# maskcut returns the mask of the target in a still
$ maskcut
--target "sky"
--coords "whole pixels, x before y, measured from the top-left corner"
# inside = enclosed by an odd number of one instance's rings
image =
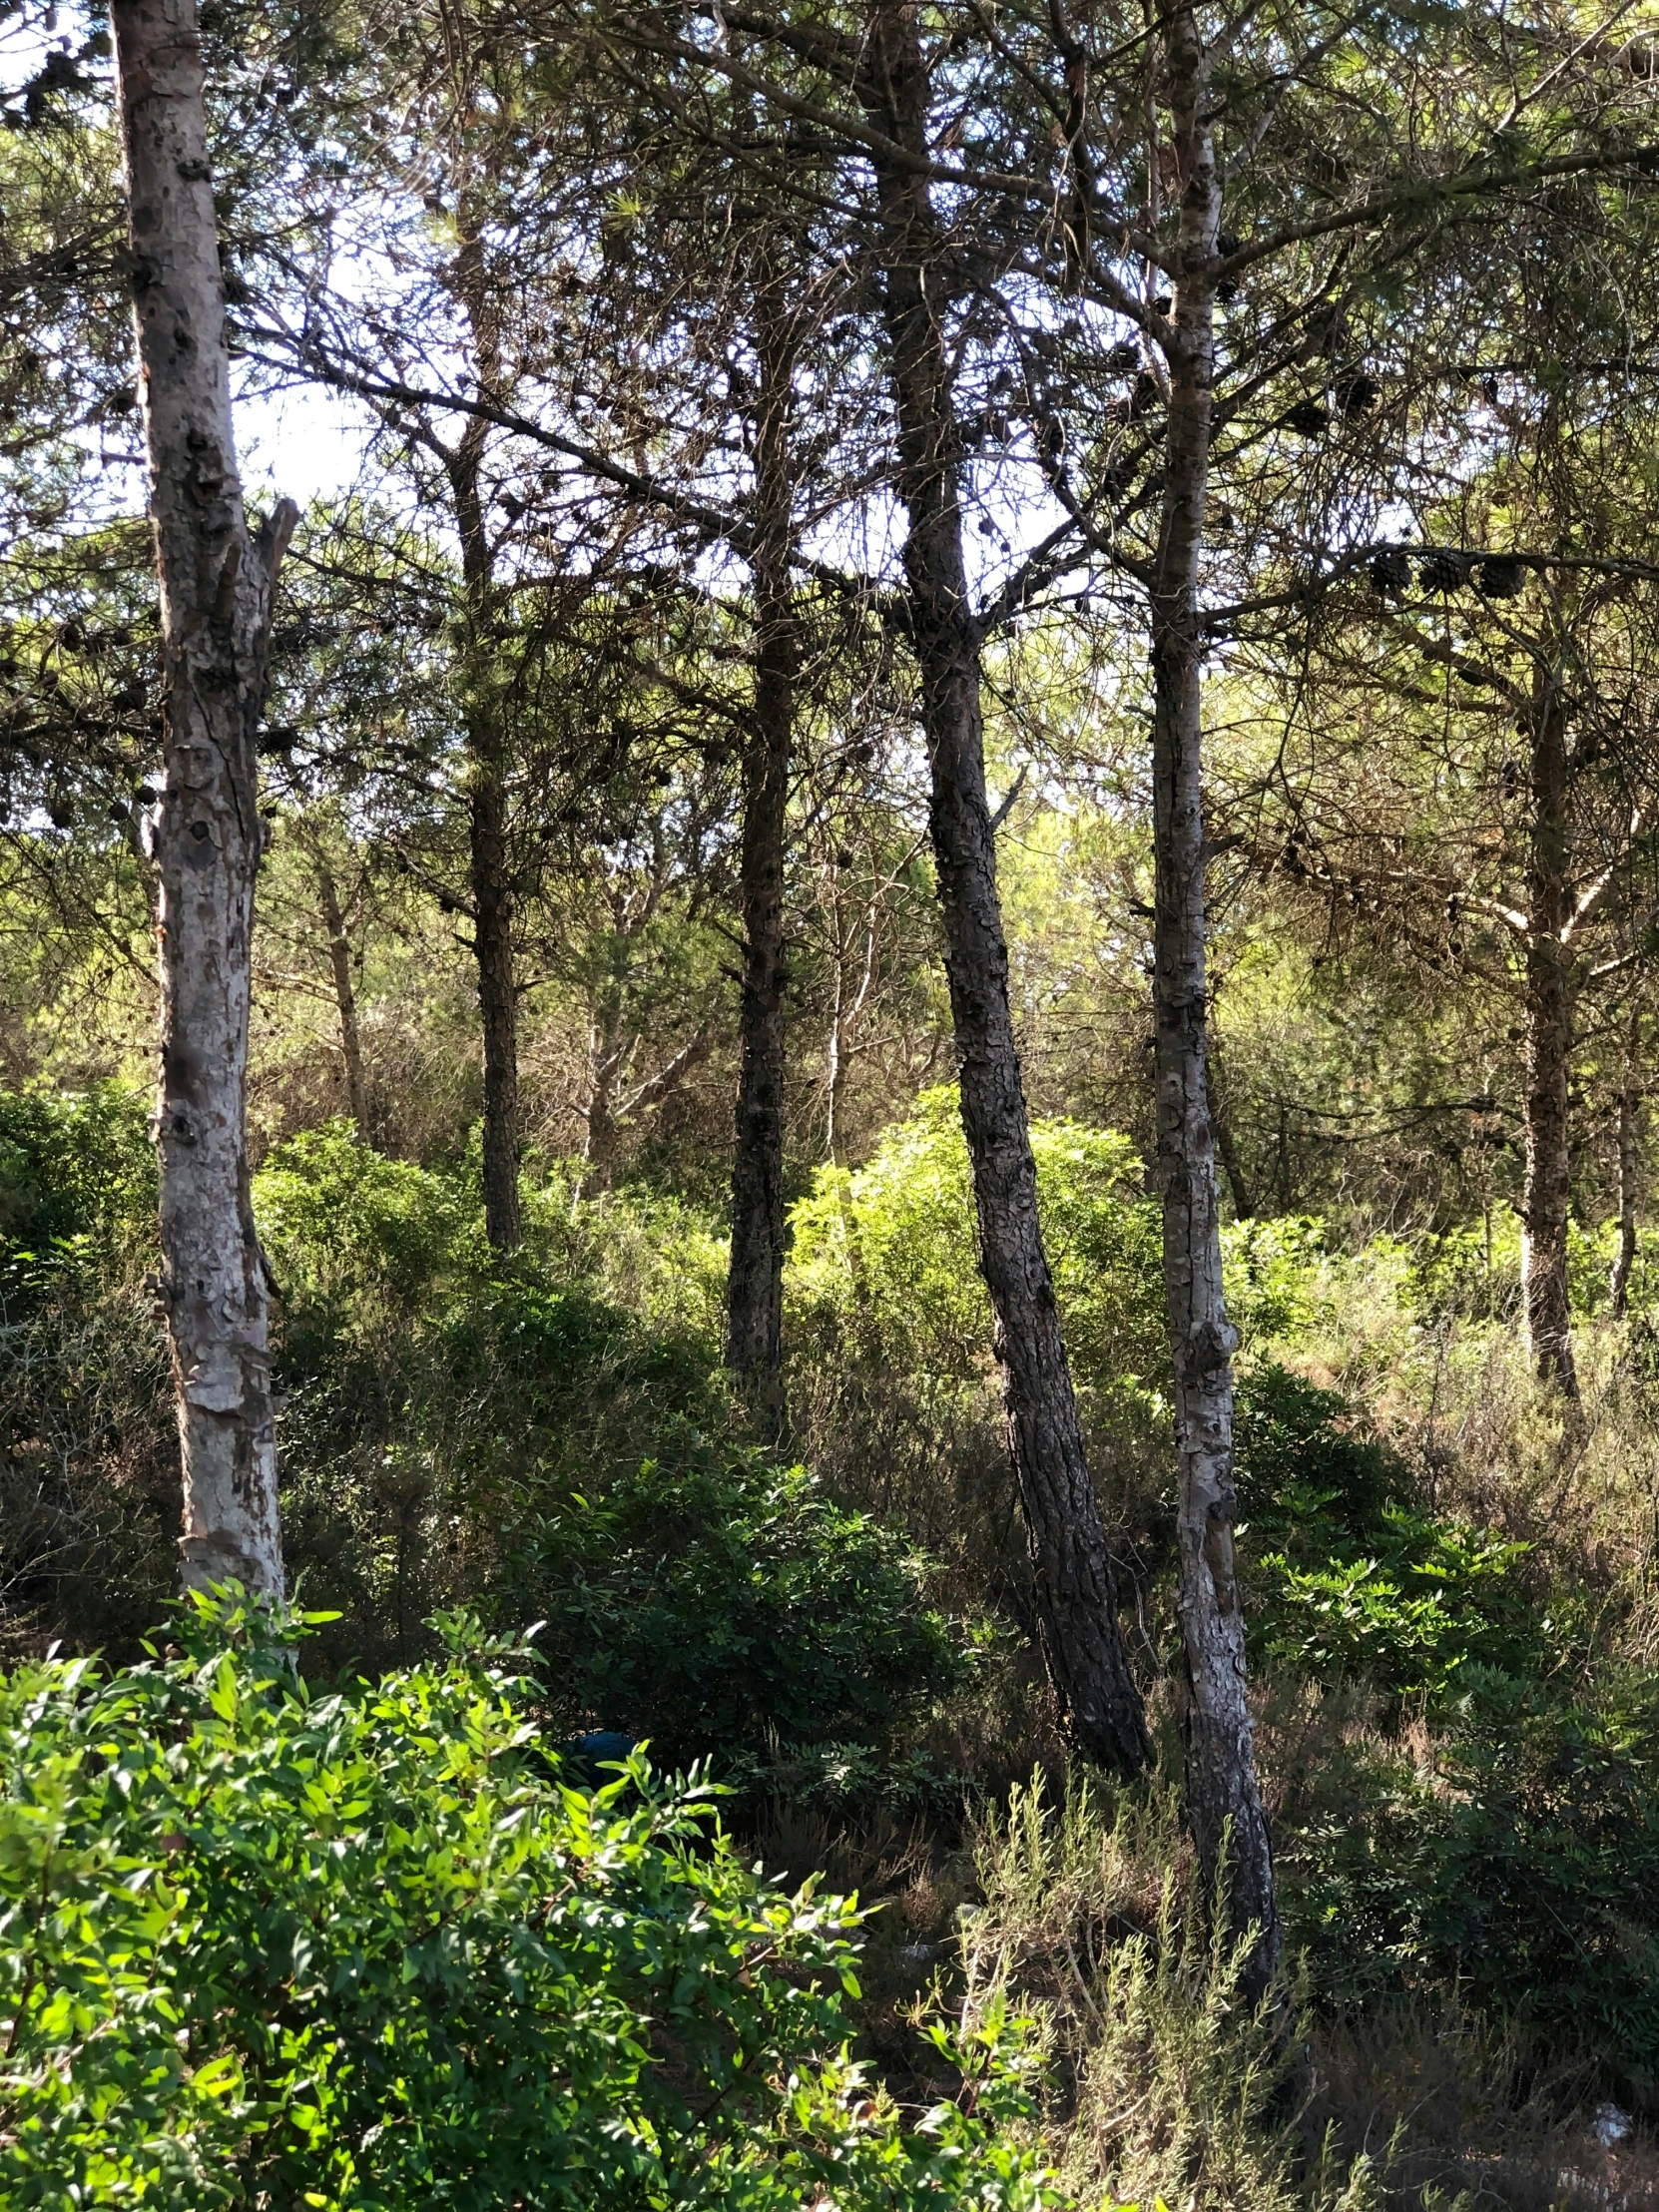
[[[238,395],[236,425],[241,472],[251,505],[264,506],[275,496],[288,495],[303,507],[313,499],[337,493],[356,481],[367,433],[367,418],[360,405],[340,395],[311,388],[270,397]],[[75,5],[59,9],[30,5],[0,25],[0,95],[25,84],[38,73],[51,47],[78,50],[91,20]]]
[[[240,396],[236,406],[236,432],[245,493],[251,506],[263,507],[278,496],[290,497],[303,509],[314,499],[339,493],[356,482],[368,433],[367,417],[360,405],[345,396],[310,386],[272,396]]]

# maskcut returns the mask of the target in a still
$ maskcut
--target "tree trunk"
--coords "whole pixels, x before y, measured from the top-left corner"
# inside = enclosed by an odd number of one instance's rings
[[[1567,805],[1566,714],[1560,684],[1553,671],[1540,671],[1534,690],[1530,745],[1532,818],[1528,859],[1528,925],[1526,952],[1525,1184],[1523,1198],[1523,1289],[1528,1339],[1535,1375],[1575,1404],[1579,1394],[1571,1343],[1567,1263],[1569,1204],[1569,1069],[1572,1039],[1572,954],[1562,939],[1568,915],[1569,825]]]
[[[1627,1311],[1629,1285],[1637,1248],[1638,1120],[1641,1096],[1639,1081],[1641,1013],[1632,1009],[1620,1099],[1617,1139],[1618,1154],[1620,1239],[1610,1284],[1611,1311],[1615,1319],[1622,1319]]]
[[[517,1049],[517,993],[513,939],[514,902],[509,861],[505,750],[489,640],[493,587],[493,566],[480,480],[488,427],[476,416],[470,419],[447,463],[462,553],[462,584],[466,622],[469,872],[483,1052],[482,1174],[486,1235],[496,1251],[512,1250],[522,1241],[519,1177],[520,1126]],[[490,325],[480,302],[482,274],[469,266],[479,258],[475,241],[462,246],[460,289],[468,308],[482,385],[489,381],[493,358]]]
[[[611,1186],[617,1134],[616,1100],[634,1043],[622,1033],[621,981],[609,981],[590,1025],[588,1098],[583,1113],[584,1127],[583,1168],[576,1195],[585,1199]]]
[[[512,934],[513,900],[507,865],[507,806],[491,719],[468,726],[473,753],[469,818],[471,889],[483,1048],[483,1191],[487,1238],[496,1250],[509,1250],[520,1244],[522,1231],[518,1180],[520,1136],[517,1048],[517,995]]]
[[[1174,323],[1166,348],[1170,376],[1165,485],[1153,596],[1156,1103],[1166,1288],[1175,1380],[1175,1425],[1180,1464],[1178,1601],[1188,1674],[1187,1773],[1189,1812],[1207,1891],[1225,1874],[1232,1927],[1257,1931],[1246,1979],[1258,1999],[1274,1982],[1282,1950],[1269,1834],[1260,1794],[1246,1691],[1245,1631],[1234,1561],[1233,1353],[1239,1343],[1224,1304],[1216,1174],[1206,1069],[1207,1001],[1201,667],[1197,596],[1212,422],[1214,291],[1208,275],[1220,217],[1220,190],[1206,110],[1208,70],[1192,9],[1183,6],[1167,21],[1167,93],[1181,205]]]
[[[874,983],[878,948],[876,903],[880,886],[873,887],[871,901],[860,921],[864,936],[862,971],[857,988],[848,1002],[846,970],[847,940],[842,928],[838,861],[832,856],[830,865],[833,900],[834,954],[830,1025],[827,1056],[826,1145],[830,1165],[839,1168],[841,1161],[844,1098],[850,1053],[849,1038],[864,1009]]]
[[[1208,1036],[1207,1082],[1210,1092],[1211,1118],[1215,1144],[1232,1196],[1236,1219],[1241,1222],[1253,1219],[1258,1211],[1254,1193],[1239,1158],[1215,1036],[1212,1031]]]
[[[799,660],[799,631],[790,571],[793,512],[789,443],[794,347],[769,270],[758,290],[757,313],[761,378],[756,420],[755,545],[756,632],[753,713],[743,765],[742,885],[743,959],[726,1355],[760,1432],[776,1439],[786,1420],[782,1363],[783,1279],[786,1235],[783,1175],[786,1058],[784,888],[788,798]]]
[[[1086,1756],[1124,1771],[1136,1771],[1150,1755],[1143,1710],[1118,1623],[1114,1572],[1086,1460],[1037,1208],[1036,1179],[1008,996],[1008,969],[983,761],[978,630],[968,600],[959,505],[959,448],[940,319],[928,285],[940,282],[945,258],[925,183],[927,86],[913,11],[904,0],[874,0],[859,96],[885,135],[904,147],[916,166],[871,157],[875,166],[889,368],[899,423],[897,487],[909,520],[903,559],[931,777],[929,823],[938,882],[963,1121],[973,1177],[981,1264],[993,1307],[995,1352],[1002,1369],[1012,1460],[1025,1514],[1045,1661],[1065,1722]]]
[[[338,1013],[349,1110],[359,1139],[366,1142],[368,1135],[367,1107],[349,942],[332,872],[320,848],[313,851],[312,862],[326,930]]]
[[[461,548],[468,769],[469,874],[483,1054],[482,1179],[486,1236],[497,1252],[516,1248],[522,1235],[519,1183],[520,1125],[517,1048],[517,993],[513,939],[514,899],[509,855],[506,746],[493,656],[494,566],[483,493],[482,469],[490,431],[481,417],[470,417],[446,461]],[[462,236],[450,278],[467,320],[479,391],[489,395],[499,376],[500,352],[496,318],[489,297],[479,215],[465,193],[457,210]]]
[[[246,1100],[254,889],[262,843],[256,752],[276,570],[296,512],[284,501],[256,542],[248,531],[235,455],[222,283],[205,127],[203,65],[193,0],[117,0],[113,17],[129,201],[133,290],[162,615],[164,792],[150,826],[158,885],[162,1041],[158,1126],[163,1299],[172,1349],[183,1471],[183,1578],[203,1589],[233,1579],[276,1598],[283,1589],[268,1338],[268,1289],[250,1198]]]

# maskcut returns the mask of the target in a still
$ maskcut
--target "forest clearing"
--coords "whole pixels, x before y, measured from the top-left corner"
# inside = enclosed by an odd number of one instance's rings
[[[1659,8],[1636,0],[0,0],[0,2207],[462,2212],[1624,2212],[1659,2200]]]

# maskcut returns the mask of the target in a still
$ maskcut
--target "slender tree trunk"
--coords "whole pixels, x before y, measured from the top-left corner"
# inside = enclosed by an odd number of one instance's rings
[[[507,754],[493,654],[494,570],[481,473],[490,431],[481,418],[471,416],[446,461],[461,548],[466,640],[469,871],[483,1051],[482,1175],[486,1236],[498,1252],[516,1248],[522,1237],[519,1177],[521,1135],[517,1051],[517,993],[513,938],[514,900],[508,836]],[[453,266],[452,284],[467,317],[479,390],[489,392],[499,378],[500,356],[497,326],[488,291],[478,217],[463,193],[458,215],[463,235]]]
[[[469,809],[471,884],[483,1049],[483,1190],[487,1238],[496,1250],[511,1250],[522,1240],[519,1186],[520,1121],[517,1048],[517,998],[512,931],[514,903],[507,862],[506,799],[498,752],[491,747],[493,728],[475,725],[470,732],[473,742],[473,778]]]
[[[254,890],[262,843],[256,752],[276,570],[295,516],[285,501],[256,541],[248,534],[234,445],[223,292],[205,127],[203,65],[193,0],[117,0],[113,15],[130,214],[133,288],[162,614],[164,793],[153,819],[162,995],[161,1077],[158,1116],[162,1285],[173,1358],[183,1474],[185,1583],[202,1589],[235,1578],[253,1591],[279,1597],[283,1586],[268,1340],[268,1290],[250,1199],[246,1098]]]
[[[849,1059],[849,1037],[869,998],[875,975],[877,952],[876,890],[863,920],[864,952],[859,984],[849,1003],[846,996],[845,958],[848,947],[841,939],[838,888],[835,916],[836,943],[830,1029],[828,1050],[826,1128],[828,1156],[832,1167],[841,1165],[843,1106]]]
[[[791,572],[793,484],[790,468],[791,400],[795,354],[787,317],[768,270],[756,296],[761,382],[756,421],[755,550],[756,627],[753,713],[743,766],[742,886],[743,960],[726,1356],[762,1434],[780,1436],[786,1420],[782,1360],[783,1275],[785,1258],[784,1157],[786,1055],[784,886],[788,798],[800,649]]]
[[[1242,1222],[1253,1218],[1258,1210],[1254,1194],[1239,1157],[1226,1095],[1214,1032],[1208,1036],[1209,1050],[1207,1075],[1211,1096],[1211,1118],[1216,1148],[1231,1191],[1236,1219]]]
[[[1209,276],[1220,215],[1220,190],[1206,110],[1209,71],[1195,15],[1184,5],[1167,20],[1166,47],[1172,145],[1181,200],[1174,325],[1166,350],[1170,376],[1165,488],[1153,595],[1156,1100],[1159,1174],[1163,1191],[1164,1265],[1175,1380],[1175,1424],[1180,1463],[1178,1599],[1188,1674],[1187,1767],[1189,1813],[1207,1888],[1225,1872],[1233,1928],[1257,1928],[1247,1984],[1257,1998],[1273,1984],[1282,1950],[1269,1832],[1259,1790],[1246,1688],[1245,1630],[1234,1560],[1233,1383],[1231,1357],[1238,1343],[1223,1297],[1217,1185],[1206,1071],[1207,1000],[1201,666],[1197,597],[1212,420],[1214,293]]]
[[[1569,1206],[1569,1073],[1573,1024],[1571,952],[1562,939],[1568,914],[1569,842],[1565,710],[1560,685],[1553,671],[1541,671],[1535,685],[1531,730],[1531,795],[1533,812],[1528,860],[1528,928],[1526,951],[1525,1181],[1523,1199],[1523,1288],[1528,1338],[1535,1375],[1575,1403],[1579,1394],[1572,1350],[1567,1265]]]
[[[336,998],[349,1109],[360,1141],[368,1141],[367,1105],[349,941],[332,872],[322,851],[316,848],[311,857],[328,940],[329,956]]]
[[[583,1170],[577,1195],[584,1198],[611,1186],[617,1134],[616,1099],[630,1048],[622,1033],[620,987],[609,986],[590,1027],[589,1051],[590,1071],[588,1097],[584,1114]]]
[[[1088,1757],[1129,1772],[1141,1767],[1149,1753],[1142,1703],[1119,1628],[1113,1568],[1084,1449],[1037,1209],[1036,1179],[1009,1004],[1007,962],[983,760],[978,629],[968,599],[959,504],[959,448],[936,291],[946,263],[925,183],[927,87],[913,10],[906,0],[874,0],[859,95],[885,134],[907,149],[917,167],[874,158],[878,201],[887,348],[899,426],[898,489],[909,517],[904,563],[931,776],[930,829],[938,882],[964,1130],[972,1169],[981,1263],[992,1304],[1014,1469],[1024,1507],[1045,1661],[1066,1724]]]
[[[1620,1239],[1610,1284],[1611,1307],[1614,1318],[1623,1318],[1627,1310],[1629,1285],[1637,1249],[1638,1125],[1641,1098],[1640,1075],[1641,1012],[1633,1007],[1631,1014],[1619,1108],[1617,1143],[1618,1150]]]
[[[837,864],[831,855],[830,866],[834,937],[834,953],[830,1027],[827,1046],[826,1089],[826,1145],[830,1165],[840,1167],[841,1109],[844,1086],[845,1003],[846,983],[846,946],[842,937]]]

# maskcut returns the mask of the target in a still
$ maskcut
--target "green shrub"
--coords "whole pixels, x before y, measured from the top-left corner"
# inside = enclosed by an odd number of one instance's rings
[[[456,1177],[384,1156],[356,1140],[350,1123],[337,1121],[292,1137],[275,1152],[255,1180],[254,1194],[261,1235],[286,1305],[301,1310],[332,1312],[368,1302],[405,1310],[419,1306],[437,1280],[488,1267],[479,1200]]]
[[[1273,1342],[1293,1345],[1305,1339],[1314,1326],[1326,1301],[1319,1275],[1326,1255],[1326,1224],[1316,1216],[1253,1217],[1224,1225],[1222,1233],[1224,1288],[1229,1314],[1247,1347],[1255,1348]]]
[[[1376,1742],[1354,1761],[1343,1806],[1280,1840],[1281,1889],[1294,1940],[1312,1947],[1322,1993],[1336,2002],[1457,1985],[1467,1999],[1518,2020],[1559,2054],[1589,2055],[1643,2095],[1659,2089],[1659,1691],[1649,1677],[1615,1680],[1591,1692],[1469,1670],[1467,1706],[1439,1736],[1413,1749]]]
[[[156,1201],[156,1162],[146,1102],[122,1085],[109,1082],[84,1093],[0,1092],[0,1313],[14,1323],[49,1293],[65,1274],[91,1274],[115,1260],[135,1230],[153,1232]]]
[[[349,1635],[328,1638],[329,1654],[410,1656],[426,1612],[464,1597],[507,1625],[546,1615],[545,1674],[555,1727],[601,1724],[651,1738],[660,1762],[711,1757],[753,1781],[785,1752],[843,1742],[863,1775],[960,1675],[956,1642],[924,1599],[922,1565],[896,1536],[833,1503],[803,1471],[777,1468],[736,1442],[712,1348],[698,1336],[652,1327],[595,1293],[617,1209],[600,1226],[565,1206],[540,1221],[537,1244],[505,1266],[483,1240],[474,1196],[443,1175],[378,1157],[339,1125],[285,1145],[259,1179],[256,1197],[284,1292],[278,1372],[290,1558],[307,1570],[307,1591],[350,1610]],[[553,1267],[579,1258],[590,1278],[558,1279]],[[664,1233],[685,1240],[686,1222],[671,1210]],[[636,1206],[617,1235],[643,1235]]]
[[[1029,2103],[1020,2027],[999,2009],[962,2045],[935,2029],[936,2057],[962,2067],[964,2091],[909,2130],[845,2059],[856,1913],[841,1901],[767,1889],[712,1827],[706,1795],[661,1796],[646,1768],[591,1796],[546,1779],[506,1668],[519,1658],[450,1626],[443,1663],[317,1697],[243,1612],[200,1606],[180,1657],[105,1677],[90,1662],[30,1664],[0,1687],[0,1940],[9,2017],[0,2072],[0,2199],[14,2207],[305,2205],[353,2212],[695,2206],[781,2212],[830,2194],[847,2212],[927,2206],[1028,2208],[1054,2200],[1023,2141]]]
[[[179,1516],[178,1446],[165,1338],[143,1279],[155,1266],[156,1166],[146,1103],[131,1091],[110,1083],[83,1094],[0,1093],[0,1653],[33,1648],[64,1637],[131,1651],[175,1586]]]
[[[646,1417],[713,1409],[706,1393],[715,1352],[687,1335],[642,1327],[632,1314],[594,1291],[604,1240],[583,1236],[580,1255],[557,1249],[551,1236],[505,1263],[486,1243],[477,1188],[448,1174],[386,1158],[354,1140],[349,1124],[337,1123],[288,1141],[255,1180],[255,1204],[281,1293],[278,1339],[281,1380],[288,1390],[324,1386],[349,1424],[357,1414],[417,1427],[447,1404],[465,1404],[472,1421],[480,1467],[494,1463],[501,1438],[512,1435],[519,1459],[545,1452],[550,1429],[567,1428],[579,1412],[641,1399]]]
[[[537,1207],[531,1245],[506,1262],[486,1244],[476,1187],[459,1176],[381,1157],[337,1123],[281,1146],[255,1182],[255,1203],[282,1293],[276,1334],[285,1543],[312,1599],[340,1609],[346,1619],[322,1639],[328,1660],[406,1660],[422,1647],[421,1620],[441,1606],[496,1598],[505,1617],[522,1623],[544,1602],[505,1587],[506,1565],[549,1496],[565,1497],[574,1485],[596,1495],[689,1424],[716,1431],[728,1417],[710,1347],[688,1335],[650,1327],[593,1290],[605,1239],[570,1227],[569,1212]]]
[[[956,1090],[950,1086],[923,1093],[913,1118],[889,1132],[867,1165],[855,1171],[821,1170],[812,1193],[794,1209],[790,1289],[804,1321],[840,1338],[850,1322],[857,1343],[874,1349],[900,1374],[934,1373],[967,1382],[983,1374],[991,1342],[990,1306],[977,1263],[974,1205]],[[1073,1371],[1080,1384],[1112,1399],[1143,1401],[1160,1390],[1167,1366],[1158,1207],[1141,1195],[1143,1163],[1129,1138],[1069,1121],[1037,1121],[1032,1127],[1043,1229]]]
[[[547,1613],[542,1645],[548,1689],[566,1723],[620,1728],[650,1738],[659,1762],[712,1757],[726,1770],[774,1765],[780,1755],[829,1744],[886,1748],[962,1681],[959,1641],[925,1599],[925,1566],[892,1530],[834,1503],[803,1468],[781,1469],[758,1454],[726,1451],[693,1432],[673,1455],[613,1479],[602,1493],[567,1493],[535,1510],[510,1578],[514,1601]]]
[[[1235,1438],[1244,1524],[1260,1548],[1283,1550],[1305,1564],[1364,1543],[1401,1493],[1402,1473],[1382,1444],[1355,1418],[1346,1398],[1271,1361],[1242,1367],[1237,1380]]]
[[[1242,1987],[1250,1945],[1226,1936],[1226,1915],[1200,1911],[1178,1793],[1164,1775],[1119,1793],[1074,1770],[1052,1801],[1038,1778],[976,1814],[971,1841],[981,1902],[964,1923],[968,1986],[964,2017],[984,1991],[1011,1987],[1042,2021],[1069,2095],[1051,2117],[1061,2171],[1078,2207],[1207,2206],[1218,2212],[1368,2212],[1379,2203],[1378,2177],[1367,2156],[1342,2166],[1330,2154],[1306,2158],[1283,2093],[1296,2057],[1270,2004],[1256,2009]]]
[[[1361,1677],[1397,1698],[1424,1698],[1441,1710],[1482,1670],[1535,1671],[1553,1664],[1564,1620],[1542,1625],[1536,1600],[1517,1572],[1529,1549],[1464,1522],[1425,1511],[1410,1496],[1403,1469],[1357,1420],[1343,1397],[1275,1365],[1246,1370],[1239,1384],[1237,1439],[1244,1547],[1252,1584],[1251,1635],[1259,1659],[1289,1665],[1321,1681]]]

